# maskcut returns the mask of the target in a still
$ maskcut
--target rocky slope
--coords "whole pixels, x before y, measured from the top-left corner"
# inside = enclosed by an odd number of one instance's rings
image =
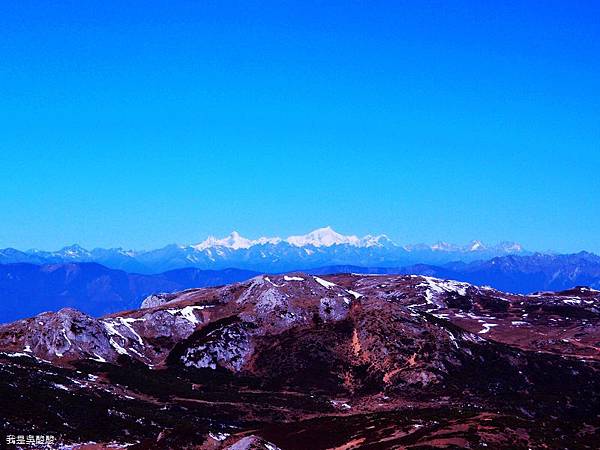
[[[142,308],[95,319],[71,308],[0,326],[0,416],[4,433],[54,433],[64,444],[90,443],[94,447],[134,444],[127,448],[272,449],[503,448],[594,448],[600,437],[600,292],[586,288],[527,296],[505,294],[497,290],[421,276],[315,276],[293,274],[257,277],[249,281],[218,288],[195,289],[147,299]]]

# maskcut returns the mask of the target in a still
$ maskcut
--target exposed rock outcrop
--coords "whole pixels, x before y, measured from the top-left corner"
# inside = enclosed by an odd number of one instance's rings
[[[21,429],[41,423],[63,443],[95,441],[112,445],[131,444],[131,448],[284,449],[453,447],[470,448],[594,448],[600,435],[600,292],[584,288],[522,296],[468,284],[422,276],[292,275],[260,276],[245,282],[217,288],[192,289],[150,300],[142,308],[96,319],[69,308],[0,326],[0,411],[6,430]]]

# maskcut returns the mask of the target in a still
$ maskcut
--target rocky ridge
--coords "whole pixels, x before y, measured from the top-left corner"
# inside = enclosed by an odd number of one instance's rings
[[[297,273],[256,277],[246,282],[215,288],[190,289],[177,294],[161,295],[145,300],[142,308],[95,319],[69,308],[0,326],[0,383],[4,400],[1,404],[6,430],[46,423],[66,444],[83,441],[132,443],[134,448],[226,448],[254,440],[285,449],[310,448],[402,448],[452,445],[465,447],[530,448],[566,445],[593,446],[600,426],[599,390],[600,292],[582,287],[558,293],[541,293],[529,296],[508,294],[489,288],[423,276],[310,275]],[[84,411],[97,417],[98,429],[83,432],[78,414]],[[54,400],[34,411],[39,396]],[[10,398],[32,407],[13,407]]]

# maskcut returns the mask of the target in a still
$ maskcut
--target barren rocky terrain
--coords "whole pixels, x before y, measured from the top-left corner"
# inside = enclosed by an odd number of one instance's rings
[[[423,276],[355,275],[312,276],[295,274],[256,277],[246,282],[215,288],[190,289],[176,294],[151,296],[137,309],[95,319],[71,308],[43,314],[0,327],[0,425],[4,434],[53,434],[66,448],[195,449],[286,449],[501,448],[596,448],[600,439],[600,292],[584,287],[556,293],[545,292],[527,296],[508,294],[493,289]]]

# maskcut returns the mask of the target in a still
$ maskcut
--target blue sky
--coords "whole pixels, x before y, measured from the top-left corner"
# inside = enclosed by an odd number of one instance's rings
[[[346,234],[384,233],[401,243],[443,240],[460,243],[476,238],[486,241],[515,240],[532,249],[600,251],[600,22],[600,4],[590,1],[424,2],[228,2],[224,1],[114,2],[37,2],[20,0],[0,2],[0,247],[55,249],[74,242],[87,246],[150,248],[173,242],[198,242],[208,234],[225,234],[234,229],[248,236],[301,234],[327,224]]]

